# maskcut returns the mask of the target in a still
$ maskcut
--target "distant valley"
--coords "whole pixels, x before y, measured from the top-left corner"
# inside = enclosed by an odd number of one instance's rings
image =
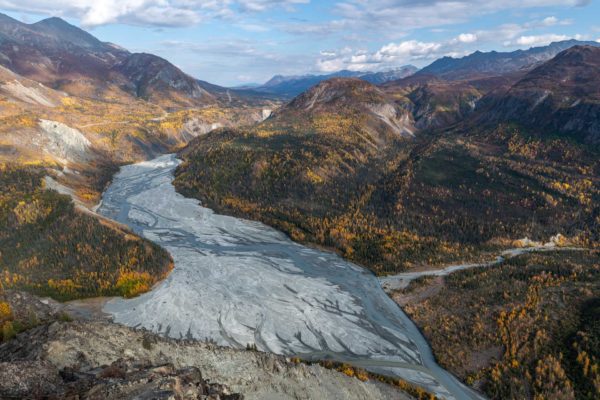
[[[378,87],[357,79],[336,79],[320,83],[279,110],[270,119],[249,130],[223,130],[195,139],[183,153],[185,162],[176,182],[185,193],[196,195],[212,206],[261,219],[289,233],[294,238],[333,247],[349,258],[383,272],[393,272],[419,262],[447,262],[471,257],[480,250],[504,246],[520,236],[543,237],[558,231],[584,242],[597,241],[598,164],[596,159],[597,131],[593,116],[598,106],[593,96],[583,97],[586,88],[577,84],[577,77],[597,74],[599,48],[579,46],[567,50],[532,71],[506,89],[488,90],[477,81],[446,82],[435,78],[422,80],[410,77]],[[547,88],[532,92],[523,89],[533,80],[543,80]],[[543,106],[544,123],[530,124],[530,118]],[[225,158],[239,161],[223,167],[218,161]],[[561,105],[553,103],[568,94],[572,97]],[[572,65],[583,58],[580,68]]]

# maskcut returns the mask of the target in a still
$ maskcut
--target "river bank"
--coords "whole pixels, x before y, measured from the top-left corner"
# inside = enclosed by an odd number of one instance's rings
[[[168,278],[150,292],[133,299],[115,299],[106,303],[102,311],[110,314],[115,322],[135,327],[142,327],[168,337],[201,339],[236,348],[255,346],[260,350],[284,355],[326,358],[354,363],[376,372],[397,376],[446,398],[476,398],[480,397],[437,365],[427,343],[413,323],[382,290],[379,281],[372,273],[333,254],[306,247],[293,242],[282,233],[260,223],[219,215],[176,192],[172,184],[174,170],[179,162],[174,155],[166,155],[153,160],[123,167],[105,193],[99,213],[128,226],[135,232],[167,249],[175,260],[175,268]]]

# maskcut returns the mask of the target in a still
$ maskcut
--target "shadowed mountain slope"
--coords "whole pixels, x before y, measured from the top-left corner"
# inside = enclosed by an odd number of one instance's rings
[[[511,120],[519,114],[507,112],[490,119],[480,101],[484,88],[478,81],[479,90],[468,82],[448,82],[414,77],[378,89],[360,81],[339,79],[324,82],[299,96],[271,118],[249,131],[219,131],[197,139],[181,153],[185,161],[178,171],[175,184],[184,194],[197,197],[215,209],[264,221],[289,233],[294,239],[327,246],[379,273],[397,271],[421,264],[445,263],[454,260],[476,259],[487,252],[511,246],[513,241],[528,236],[545,242],[559,231],[575,243],[597,245],[600,220],[600,167],[597,147],[585,145],[576,138],[584,132],[577,130],[569,136],[534,136]],[[573,48],[530,74],[559,77],[563,58],[573,52],[588,52],[590,48]],[[390,110],[385,114],[405,130],[394,129],[381,118],[380,110]],[[586,56],[574,61],[577,69],[586,67],[590,60]],[[585,122],[591,126],[595,123],[591,113],[585,115]],[[561,83],[549,81],[553,89],[561,91]],[[529,80],[525,79],[513,85],[516,91]],[[501,85],[510,86],[510,81],[500,80]],[[428,128],[418,130],[420,121]]]
[[[575,46],[560,53],[553,59],[531,71],[505,92],[499,91],[493,93],[482,101],[481,106],[480,119],[492,124],[501,121],[516,123],[532,132],[543,135],[562,135],[593,144],[600,144],[600,48],[589,46]]]

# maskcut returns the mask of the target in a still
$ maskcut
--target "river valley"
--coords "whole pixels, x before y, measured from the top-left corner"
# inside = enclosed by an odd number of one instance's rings
[[[311,359],[331,359],[348,362],[372,371],[397,376],[428,389],[443,398],[472,399],[481,397],[435,363],[429,346],[414,324],[384,292],[378,279],[371,272],[344,260],[334,254],[306,247],[293,242],[280,232],[260,223],[217,214],[201,206],[197,200],[186,198],[176,192],[172,184],[174,170],[179,162],[174,155],[164,155],[153,160],[123,167],[105,193],[98,213],[131,227],[135,232],[161,245],[171,253],[176,265],[170,276],[150,292],[133,299],[112,299],[104,307],[104,311],[112,316],[115,322],[134,327],[143,327],[170,337],[209,340],[221,345],[242,348],[251,345],[262,351]]]

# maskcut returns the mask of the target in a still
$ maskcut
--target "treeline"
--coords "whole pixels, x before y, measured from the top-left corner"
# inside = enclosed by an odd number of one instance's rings
[[[43,188],[43,170],[11,165],[3,166],[0,176],[0,278],[5,288],[16,288],[61,300],[110,295],[134,296],[150,289],[152,285],[166,276],[172,267],[171,259],[167,252],[158,246],[124,231],[108,222],[76,210],[69,197]]]

